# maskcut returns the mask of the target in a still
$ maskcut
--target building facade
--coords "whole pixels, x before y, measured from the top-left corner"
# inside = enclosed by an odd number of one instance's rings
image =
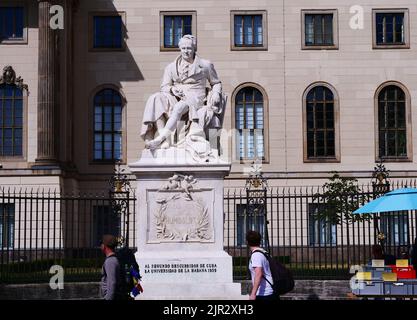
[[[416,129],[414,123],[417,68],[416,31],[413,21],[417,19],[417,7],[413,1],[361,1],[358,7],[357,2],[335,1],[271,1],[249,2],[183,1],[174,3],[170,1],[16,1],[3,1],[0,7],[3,21],[0,49],[1,67],[11,66],[20,82],[11,82],[2,76],[2,86],[18,87],[13,98],[5,88],[2,97],[2,145],[0,178],[2,185],[52,185],[68,188],[89,189],[95,183],[99,189],[104,176],[112,174],[116,159],[126,164],[137,160],[144,145],[139,135],[144,106],[148,97],[159,89],[163,68],[178,55],[177,41],[182,34],[191,33],[197,37],[199,55],[211,61],[215,66],[228,99],[224,122],[227,138],[222,153],[234,163],[227,185],[242,186],[248,164],[257,158],[262,160],[264,173],[274,185],[320,185],[332,170],[363,179],[369,178],[375,163],[382,159],[393,177],[415,177]],[[52,29],[50,24],[63,20],[63,29]],[[15,118],[11,123],[7,117],[12,111]]]
[[[335,170],[342,175],[369,182],[376,164],[382,160],[392,179],[417,178],[417,123],[415,102],[417,96],[417,4],[412,0],[385,1],[377,0],[320,0],[205,1],[81,0],[1,0],[0,7],[0,184],[3,190],[53,190],[58,193],[108,191],[108,180],[119,161],[128,172],[128,164],[137,161],[144,146],[139,134],[146,99],[159,90],[164,68],[179,55],[178,40],[182,35],[190,33],[197,37],[197,53],[214,64],[227,97],[221,155],[232,162],[232,171],[225,181],[228,188],[243,188],[251,162],[261,161],[263,173],[271,187],[296,186],[322,186]],[[278,242],[299,241],[301,245],[336,244],[336,226],[324,227],[319,220],[301,221],[287,227],[301,230],[301,235],[274,234]],[[93,216],[81,218],[83,210],[97,216],[109,213],[108,204],[94,204],[92,208],[81,207],[76,215],[71,202],[55,212],[58,216],[68,214],[80,225],[92,225],[77,245],[87,246],[96,242],[101,231],[94,230]],[[16,221],[25,221],[11,201],[2,202],[1,238],[12,239]],[[246,205],[244,201],[232,201],[230,196],[228,204],[235,207],[228,223],[242,225],[246,223],[242,214]],[[244,231],[241,227],[228,241],[244,245]],[[291,219],[296,203],[289,203],[282,219]],[[62,247],[66,239],[52,234]],[[318,211],[317,204],[300,211]],[[369,229],[366,234],[370,243],[374,233]],[[280,204],[276,202],[274,211],[280,212]],[[88,241],[90,232],[97,235]],[[28,241],[22,234],[21,243]],[[52,230],[62,232],[59,226]]]

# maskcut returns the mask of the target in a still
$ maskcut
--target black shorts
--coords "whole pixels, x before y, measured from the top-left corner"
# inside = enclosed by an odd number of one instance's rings
[[[265,296],[256,296],[256,300],[261,301],[273,301],[280,300],[279,295],[273,294]]]

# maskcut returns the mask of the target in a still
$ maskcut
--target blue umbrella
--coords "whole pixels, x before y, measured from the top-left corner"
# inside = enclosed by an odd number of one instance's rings
[[[413,210],[417,210],[417,188],[404,188],[389,192],[382,196],[370,202],[353,212],[353,214],[376,213],[381,212],[404,211]]]

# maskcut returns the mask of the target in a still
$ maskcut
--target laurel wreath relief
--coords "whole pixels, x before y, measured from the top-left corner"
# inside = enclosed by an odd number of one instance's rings
[[[184,241],[191,240],[210,240],[209,227],[209,219],[208,208],[203,205],[198,201],[193,200],[193,199],[186,196],[183,197],[188,201],[193,201],[198,209],[199,213],[196,223],[190,228],[181,234],[178,230],[173,229],[169,229],[167,225],[167,216],[166,211],[169,201],[174,201],[183,196],[177,193],[168,199],[161,199],[156,202],[160,204],[159,210],[155,213],[156,225],[156,233],[158,239],[171,240],[180,240]]]

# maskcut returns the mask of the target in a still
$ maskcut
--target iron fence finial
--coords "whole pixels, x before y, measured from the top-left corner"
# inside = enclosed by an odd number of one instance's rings
[[[379,162],[374,168],[374,172],[373,170],[372,178],[374,179],[373,184],[379,185],[388,184],[389,184],[389,170],[387,170],[384,164],[382,159],[381,158]]]
[[[262,169],[262,162],[263,161],[258,158],[256,158],[252,163],[251,167],[248,173],[248,177],[246,180],[245,187],[247,190],[256,189],[261,189],[266,190],[268,186],[267,179],[263,176]]]

